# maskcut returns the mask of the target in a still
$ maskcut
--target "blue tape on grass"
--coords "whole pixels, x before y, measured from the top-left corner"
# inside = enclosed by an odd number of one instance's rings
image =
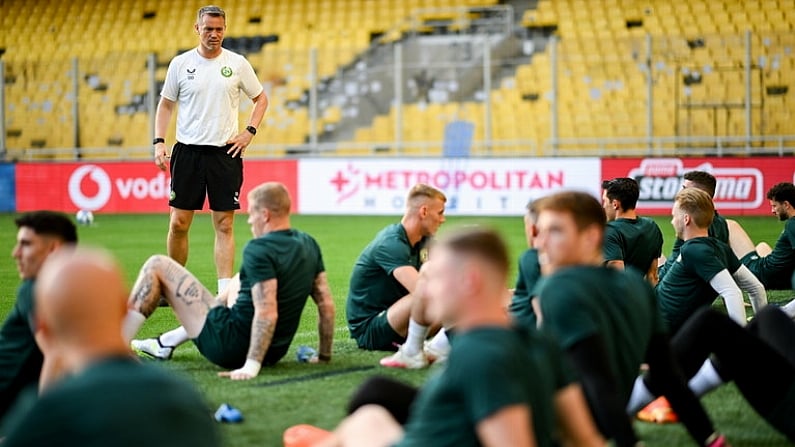
[[[367,366],[359,366],[329,371],[320,372],[311,374],[283,379],[254,385],[261,387],[267,387],[302,382],[351,373],[370,370],[375,368],[375,366],[369,365]]]

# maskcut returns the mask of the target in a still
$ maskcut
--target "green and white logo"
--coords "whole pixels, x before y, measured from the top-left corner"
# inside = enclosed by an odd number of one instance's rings
[[[221,68],[221,74],[225,77],[230,77],[233,73],[231,68],[227,66],[225,66]]]

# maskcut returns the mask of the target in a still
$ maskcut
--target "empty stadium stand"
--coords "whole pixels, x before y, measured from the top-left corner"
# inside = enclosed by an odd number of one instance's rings
[[[687,148],[713,147],[718,137],[726,147],[749,145],[746,136],[795,135],[793,85],[795,78],[795,3],[791,0],[696,0],[682,3],[659,0],[535,0],[516,17],[516,28],[493,46],[495,70],[489,92],[482,91],[482,56],[469,47],[479,38],[472,25],[487,14],[476,8],[521,2],[486,0],[230,0],[223,5],[229,18],[225,46],[246,54],[266,87],[271,105],[251,155],[276,156],[305,153],[309,142],[329,143],[327,153],[343,155],[439,155],[445,152],[445,131],[452,122],[473,122],[472,153],[537,155],[594,153],[618,155],[677,150],[683,145],[676,138],[704,138],[686,143]],[[195,11],[206,2],[195,0],[140,0],[36,2],[5,0],[0,52],[5,70],[5,127],[9,158],[73,159],[76,147],[83,158],[149,158],[152,79],[147,65],[153,53],[155,92],[164,78],[169,59],[196,44],[192,29]],[[430,35],[459,35],[447,45],[454,51],[467,47],[466,55],[449,59],[462,65],[451,69],[444,60],[407,60],[401,108],[393,101],[367,106],[376,89],[394,97],[389,62],[383,58],[397,41],[409,48],[407,37]],[[440,87],[423,99],[410,89],[415,67],[423,64]],[[317,108],[311,109],[310,86],[318,85]],[[758,148],[771,142],[757,138],[749,144]],[[746,54],[746,31],[750,32],[750,54]],[[557,41],[554,53],[548,39],[553,34]],[[553,75],[557,86],[553,117]],[[670,137],[651,144],[649,137]],[[746,109],[747,90],[750,94],[750,110]],[[168,141],[175,139],[172,124]]]

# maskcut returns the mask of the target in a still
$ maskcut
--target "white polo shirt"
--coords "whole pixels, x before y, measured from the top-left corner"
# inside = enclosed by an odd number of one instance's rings
[[[241,91],[251,98],[258,96],[264,89],[257,78],[251,64],[241,55],[223,48],[220,55],[212,59],[201,57],[197,47],[175,57],[169,65],[161,96],[176,103],[178,107],[177,114],[176,135],[177,141],[185,144],[223,146],[233,136],[239,132],[238,115]]]

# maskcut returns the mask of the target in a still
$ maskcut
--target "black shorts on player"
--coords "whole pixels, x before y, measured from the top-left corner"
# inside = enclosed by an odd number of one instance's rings
[[[240,209],[239,196],[243,181],[242,158],[238,157],[233,157],[227,153],[231,145],[219,147],[215,146],[189,145],[177,142],[174,146],[170,160],[171,190],[169,205],[175,208],[186,210],[202,210],[206,195],[209,201],[209,208],[214,211],[228,211]]]

